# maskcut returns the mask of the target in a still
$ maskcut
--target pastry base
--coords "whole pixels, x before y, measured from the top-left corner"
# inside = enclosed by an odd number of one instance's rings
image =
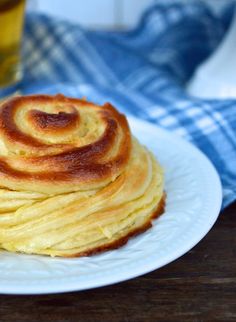
[[[114,241],[101,246],[90,249],[82,252],[69,255],[65,255],[61,257],[63,257],[70,258],[94,255],[105,251],[112,250],[119,248],[127,243],[130,238],[138,235],[144,232],[150,228],[152,227],[152,220],[156,219],[157,218],[164,213],[165,208],[166,194],[164,193],[161,200],[160,201],[157,208],[154,212],[147,220],[143,225],[129,232],[126,236],[122,236],[121,238]]]

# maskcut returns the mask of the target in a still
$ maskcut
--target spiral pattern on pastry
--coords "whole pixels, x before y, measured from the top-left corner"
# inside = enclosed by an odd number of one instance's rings
[[[109,103],[99,106],[80,99],[68,98],[59,94],[55,96],[42,95],[22,96],[12,98],[1,104],[0,111],[0,247],[10,251],[58,256],[79,256],[117,247],[126,242],[130,236],[150,227],[153,217],[161,213],[164,207],[163,174],[160,166],[151,153],[132,136],[125,116],[121,114]]]

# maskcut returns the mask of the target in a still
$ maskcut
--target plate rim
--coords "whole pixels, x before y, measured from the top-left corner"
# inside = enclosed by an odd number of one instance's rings
[[[210,230],[212,228],[218,217],[221,209],[222,201],[222,188],[220,178],[213,164],[204,153],[191,143],[176,135],[145,120],[140,119],[133,116],[127,115],[127,116],[131,129],[133,122],[141,126],[149,127],[153,131],[159,131],[166,137],[178,142],[199,155],[203,162],[205,162],[210,170],[215,182],[214,194],[218,197],[214,198],[214,204],[211,205],[213,216],[212,214],[204,224],[200,232],[192,238],[185,246],[175,251],[175,254],[166,254],[157,265],[155,261],[147,263],[144,265],[136,268],[135,272],[125,271],[120,272],[118,277],[114,277],[111,275],[101,278],[96,281],[94,279],[85,281],[85,283],[80,281],[76,285],[75,281],[68,281],[62,285],[59,283],[48,286],[38,284],[37,287],[31,285],[27,286],[23,285],[1,285],[1,277],[0,280],[0,294],[7,294],[24,295],[29,294],[33,295],[46,294],[61,293],[86,290],[106,286],[115,284],[132,279],[151,272],[164,266],[174,261],[184,255],[201,241]]]

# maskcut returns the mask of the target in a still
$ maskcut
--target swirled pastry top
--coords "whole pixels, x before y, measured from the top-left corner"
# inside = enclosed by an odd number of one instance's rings
[[[5,188],[16,190],[34,191],[52,194],[64,193],[81,190],[95,189],[103,187],[117,178],[123,170],[130,158],[131,144],[131,135],[126,118],[108,103],[101,107],[84,100],[69,98],[59,94],[55,96],[37,95],[15,97],[3,103],[0,108],[0,185]]]
[[[0,107],[0,248],[11,251],[58,256],[80,256],[120,246],[127,241],[129,237],[150,227],[152,219],[163,211],[165,195],[163,191],[163,171],[154,156],[131,135],[126,118],[109,104],[98,106],[83,100],[68,98],[61,95],[51,96],[37,95],[24,97],[15,97],[3,103]]]

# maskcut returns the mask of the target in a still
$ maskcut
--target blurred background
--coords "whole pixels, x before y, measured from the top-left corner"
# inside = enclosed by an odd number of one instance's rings
[[[157,0],[79,0],[31,0],[29,4],[30,8],[35,10],[75,22],[92,29],[101,28],[108,28],[115,29],[120,28],[135,27],[144,10],[148,8],[151,4],[161,2]],[[212,7],[215,12],[219,12],[219,10],[229,2],[229,0],[203,0]],[[182,2],[189,2],[192,0],[182,0]]]
[[[70,72],[65,80],[66,73],[60,70],[60,77],[54,77],[57,81],[78,82],[80,76],[87,81],[93,81],[95,73],[86,78],[87,73],[80,72],[83,65],[81,57],[83,50],[85,57],[89,52],[88,48],[83,48],[79,35],[81,31],[84,36],[106,61],[106,52],[102,53],[103,48],[115,49],[110,53],[109,64],[113,62],[114,57],[118,55],[122,45],[123,51],[119,59],[121,66],[114,70],[115,66],[112,63],[112,73],[117,74],[123,73],[124,65],[129,69],[130,63],[126,64],[128,53],[132,62],[141,56],[147,60],[142,61],[143,67],[147,62],[157,64],[160,72],[164,68],[167,73],[170,68],[177,75],[187,92],[195,97],[224,99],[236,97],[236,75],[234,71],[236,67],[236,8],[234,0],[85,0],[0,0],[0,96],[5,96],[19,89],[18,85],[24,79],[27,85],[36,81],[46,82],[43,76],[47,73],[47,80],[53,78],[53,74],[50,70],[53,65],[52,61],[60,65],[56,47],[63,53],[69,36],[74,37],[71,47],[76,50],[76,59],[77,79],[71,76],[76,73]],[[140,32],[138,46],[134,40],[131,50],[126,50],[131,46],[124,33],[120,32],[120,37],[106,31],[121,31],[134,30],[136,26]],[[66,21],[78,28],[75,36],[74,31],[63,32]],[[27,15],[25,32],[23,32],[25,2]],[[50,45],[51,49],[50,55],[46,55],[45,47]],[[35,57],[40,57],[39,61],[41,65],[35,64]],[[23,42],[23,60],[21,60],[21,46]],[[122,82],[129,72],[128,71],[121,78]],[[64,69],[69,68],[69,60],[66,65]],[[101,36],[101,31],[108,33]],[[56,37],[62,32],[62,37]],[[138,68],[134,66],[133,72]],[[135,53],[135,58],[130,57]],[[115,44],[116,40],[120,45]]]
[[[54,16],[77,23],[86,28],[94,30],[98,29],[113,30],[119,30],[132,29],[137,25],[146,9],[155,4],[163,3],[163,1],[157,0],[77,0],[78,1],[70,0],[30,0],[28,4],[29,9],[38,12]],[[186,86],[189,93],[195,96],[209,98],[216,98],[223,99],[236,97],[236,76],[234,72],[236,65],[236,55],[233,54],[236,46],[236,10],[233,24],[232,22],[230,30],[226,35],[216,51],[196,69],[195,73]],[[195,2],[201,3],[202,2],[208,5],[214,14],[218,15],[222,14],[223,9],[234,0],[200,0]],[[195,0],[182,0],[178,1],[187,4]],[[165,0],[164,4],[173,3],[173,0]]]

